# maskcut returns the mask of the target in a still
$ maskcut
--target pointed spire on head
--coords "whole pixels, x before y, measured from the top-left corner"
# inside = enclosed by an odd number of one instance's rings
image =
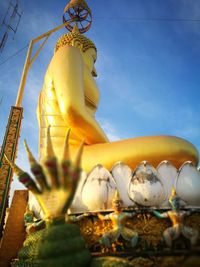
[[[76,168],[80,168],[81,163],[81,159],[83,151],[85,141],[83,139],[82,143],[79,148],[75,159],[74,164]]]
[[[68,129],[67,134],[65,140],[64,148],[63,157],[63,161],[68,161],[70,159],[69,152],[69,137],[71,130],[72,129]]]
[[[54,152],[52,143],[50,133],[50,126],[51,128],[50,124],[47,129],[47,137],[46,152],[46,157],[49,158],[55,157],[55,153]]]
[[[80,34],[80,31],[79,31],[77,23],[75,23],[73,29],[72,28],[72,33],[75,33]]]
[[[172,200],[178,197],[176,191],[174,187],[172,187],[171,194],[169,198],[169,199],[170,204]]]
[[[176,191],[174,187],[172,187],[170,198],[173,197],[177,196]]]
[[[32,165],[37,163],[37,162],[29,148],[27,144],[26,140],[24,140],[24,143],[26,151],[30,165],[32,166]]]
[[[120,194],[119,196],[119,192],[116,188],[115,193],[113,200],[114,201],[121,201]]]
[[[9,164],[13,170],[17,175],[18,176],[19,176],[25,172],[15,164],[12,160],[8,159],[8,158],[5,153],[4,156],[6,160]]]

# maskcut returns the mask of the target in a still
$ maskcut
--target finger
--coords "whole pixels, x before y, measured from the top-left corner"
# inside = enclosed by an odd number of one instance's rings
[[[68,159],[68,161],[65,161],[61,163],[62,173],[61,180],[61,184],[64,188],[68,188],[69,190],[69,188],[72,184],[72,178],[71,173],[72,175],[72,168],[71,163]]]
[[[80,169],[81,167],[81,160],[83,152],[84,144],[85,144],[84,140],[83,140],[78,150],[75,160],[74,164],[75,168]]]
[[[29,161],[31,168],[32,173],[34,174],[35,178],[39,185],[42,191],[45,190],[49,190],[49,186],[47,182],[46,176],[44,174],[42,166],[36,161],[31,152],[26,142],[26,140],[24,140],[24,143],[26,151]]]
[[[39,188],[37,186],[35,182],[30,176],[28,173],[24,172],[22,173],[18,176],[18,180],[29,190],[33,193],[36,194],[40,194],[41,192]]]
[[[81,169],[80,167],[81,159],[83,151],[84,142],[82,142],[82,143],[78,150],[74,165],[74,167],[71,174],[69,175],[69,179],[71,179],[72,177],[71,186],[72,186],[70,192],[71,190],[71,192],[68,199],[67,200],[65,205],[63,209],[63,213],[64,212],[68,209],[72,202],[74,198],[75,193],[78,186],[79,178],[80,180]],[[68,183],[66,179],[66,184]]]
[[[83,141],[79,148],[75,159],[73,172],[72,176],[74,189],[75,191],[76,189],[81,176],[81,160],[83,152],[84,145],[84,141]]]
[[[34,193],[37,194],[41,193],[35,182],[30,176],[29,174],[25,172],[16,165],[15,163],[8,159],[8,158],[4,153],[4,156],[7,161],[10,165],[13,170],[17,175],[18,176],[18,180],[29,190]]]
[[[68,129],[67,134],[65,140],[64,146],[63,157],[63,161],[69,161],[70,160],[69,149],[69,138],[71,130],[72,129]]]
[[[51,187],[54,188],[58,188],[60,186],[59,181],[58,168],[57,163],[57,159],[55,158],[49,158],[45,160],[44,164],[46,168],[48,173],[48,177],[50,178]]]
[[[57,162],[53,148],[51,139],[50,134],[50,126],[48,126],[47,131],[47,136],[46,153],[46,160],[44,161],[44,165],[45,165],[47,169],[48,175],[49,176],[52,188],[58,188],[59,186],[59,178]]]
[[[70,180],[71,174],[71,165],[69,153],[69,137],[71,129],[69,129],[66,136],[65,141],[63,156],[63,159],[61,164],[62,172],[61,180],[61,184],[64,188],[69,187],[71,183],[71,178]]]

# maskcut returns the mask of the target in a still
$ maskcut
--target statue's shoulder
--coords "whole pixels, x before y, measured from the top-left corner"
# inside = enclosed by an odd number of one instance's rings
[[[80,50],[76,47],[66,45],[66,46],[61,47],[57,52],[55,52],[53,56],[49,65],[49,72],[50,72],[55,68],[59,68],[63,66],[63,64],[70,64],[73,62],[74,65],[76,61],[78,65],[79,64],[82,62],[82,56]]]

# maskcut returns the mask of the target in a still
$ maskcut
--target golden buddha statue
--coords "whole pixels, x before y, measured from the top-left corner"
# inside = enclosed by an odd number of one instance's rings
[[[178,168],[186,161],[191,161],[196,165],[198,162],[198,152],[192,144],[183,139],[172,136],[153,136],[130,139],[113,142],[109,142],[108,138],[98,123],[95,118],[95,113],[98,107],[99,97],[99,91],[94,78],[97,74],[94,65],[97,55],[97,50],[94,44],[87,38],[81,35],[76,25],[72,32],[62,36],[58,41],[55,48],[55,52],[49,65],[44,79],[44,83],[39,98],[37,113],[40,133],[39,142],[39,157],[41,161],[45,156],[46,130],[51,124],[51,138],[56,155],[62,156],[62,152],[66,133],[70,127],[71,133],[69,142],[70,152],[73,157],[77,148],[84,138],[85,143],[82,161],[82,167],[87,172],[91,170],[94,165],[98,163],[110,170],[116,161],[122,161],[127,164],[133,169],[142,161],[146,160],[156,167],[162,160],[168,160]]]

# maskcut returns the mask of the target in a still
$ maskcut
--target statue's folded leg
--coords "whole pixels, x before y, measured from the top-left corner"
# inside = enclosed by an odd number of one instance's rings
[[[172,247],[172,241],[177,239],[180,236],[181,232],[179,227],[170,227],[168,228],[164,231],[163,236],[165,242],[168,247]]]
[[[124,227],[122,232],[121,234],[122,236],[125,240],[130,242],[131,246],[131,247],[135,247],[137,244],[139,236],[138,235],[137,231],[134,230],[127,227]]]
[[[142,161],[147,161],[155,167],[163,160],[167,160],[171,162],[175,167],[179,168],[184,162],[188,161],[192,161],[196,166],[199,159],[198,150],[189,142],[183,139],[177,137],[171,136],[149,136],[123,140],[114,142],[97,144],[85,146],[84,151],[82,165],[84,170],[89,171],[97,164],[101,164],[108,169],[111,169],[116,162],[121,161],[127,164],[133,169]]]
[[[108,232],[103,235],[99,242],[101,243],[99,244],[101,244],[107,247],[107,248],[111,248],[113,242],[114,242],[118,239],[119,235],[119,231],[117,230],[112,230]]]
[[[131,242],[131,247],[133,247],[133,248],[137,245],[138,241],[138,234],[136,233],[131,239],[130,244]]]
[[[197,230],[187,226],[184,226],[182,230],[182,232],[183,236],[184,236],[188,239],[190,240],[191,244],[191,245],[195,245],[197,242],[199,235],[198,231]]]

